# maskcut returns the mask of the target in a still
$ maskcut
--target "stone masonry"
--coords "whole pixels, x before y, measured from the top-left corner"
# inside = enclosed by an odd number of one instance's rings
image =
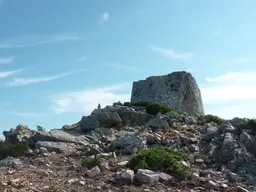
[[[202,99],[200,90],[194,78],[190,73],[183,71],[177,71],[179,72],[174,72],[167,75],[159,76],[152,76],[145,79],[147,80],[140,80],[133,83],[132,93],[131,98],[131,102],[140,101],[149,101],[162,103],[177,111],[189,113],[187,114],[194,116],[204,115],[204,111]]]

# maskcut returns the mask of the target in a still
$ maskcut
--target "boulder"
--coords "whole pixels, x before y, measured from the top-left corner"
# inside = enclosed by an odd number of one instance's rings
[[[245,148],[255,156],[256,156],[256,141],[255,136],[251,135],[245,131],[242,131],[241,136],[240,134],[240,139],[241,145],[242,143],[244,147],[245,145]]]
[[[100,174],[101,172],[99,167],[97,166],[93,167],[92,169],[88,170],[87,169],[87,173],[88,177],[92,177],[91,178],[96,176]]]
[[[115,178],[118,183],[122,185],[128,185],[133,184],[135,177],[134,171],[132,170],[123,170],[116,173],[116,178]]]
[[[27,126],[24,126],[20,124],[14,129],[10,129],[10,131],[3,131],[3,135],[5,136],[5,143],[14,144],[22,143],[27,144],[29,144],[29,141],[28,141],[32,134],[32,133],[28,128]]]
[[[105,112],[97,114],[98,118],[98,120],[101,126],[104,127],[111,127],[120,125],[122,122],[122,120],[117,112],[107,113],[108,112]]]
[[[219,151],[219,158],[222,163],[227,163],[232,159],[234,155],[234,151],[236,147],[236,144],[233,137],[231,133],[226,133],[224,137],[224,139],[221,147]]]
[[[90,115],[88,116],[83,116],[81,120],[81,127],[82,131],[86,132],[85,133],[96,128],[96,127],[100,127],[99,126],[98,116],[96,115]]]
[[[53,152],[60,153],[71,154],[75,153],[80,149],[82,148],[81,144],[80,146],[76,144],[72,143],[62,142],[43,141],[38,141],[35,146],[38,150],[39,149],[42,147],[46,149],[47,149],[48,152]]]
[[[147,122],[147,124],[152,130],[153,131],[157,131],[161,130],[165,128],[168,128],[169,126],[168,122],[165,120],[158,117],[151,119]]]
[[[12,157],[8,157],[6,158],[1,160],[0,163],[0,167],[13,167],[20,166],[22,164],[20,160]]]
[[[144,169],[139,169],[136,174],[135,178],[137,182],[145,184],[152,184],[158,182],[159,178],[159,175],[156,173],[150,170]]]
[[[30,137],[30,142],[31,140],[34,144],[35,143],[39,141],[60,142],[62,142],[75,143],[80,144],[87,145],[88,143],[85,137],[81,136],[74,136],[70,134],[67,132],[60,130],[53,130],[48,132],[46,131],[37,131],[34,135]]]
[[[134,132],[132,132],[122,131],[116,138],[116,140],[114,142],[115,147],[124,149],[129,146],[135,144],[139,146],[139,145],[143,145],[146,144],[146,139],[145,137],[141,137]]]

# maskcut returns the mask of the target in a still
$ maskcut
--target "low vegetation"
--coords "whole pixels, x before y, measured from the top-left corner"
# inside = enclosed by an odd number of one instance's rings
[[[167,147],[159,146],[160,147],[155,147],[145,150],[141,150],[137,152],[129,162],[127,166],[135,171],[139,169],[148,169],[156,171],[163,171],[170,174],[176,174],[179,176],[185,176],[185,175],[187,168],[180,162],[185,159],[185,154],[184,152],[180,150],[176,150],[176,151],[172,149]]]
[[[239,133],[243,132],[241,131],[245,129],[251,131],[252,133],[252,134],[256,135],[256,119],[250,119],[244,122],[239,123],[236,125],[236,129],[237,133],[241,134]]]
[[[5,144],[1,145],[0,146],[0,159],[3,159],[7,157],[18,157],[23,156],[27,153],[28,149],[28,146],[24,144],[11,144],[3,145]]]
[[[147,101],[139,101],[137,102],[125,102],[122,104],[121,102],[117,102],[113,104],[114,106],[117,105],[127,106],[131,107],[134,106],[141,107],[145,107],[147,112],[147,113],[155,115],[160,112],[160,113],[164,114],[171,111],[175,111],[167,106],[167,105],[159,103]]]
[[[221,118],[217,116],[209,114],[208,114],[204,116],[200,116],[199,119],[198,119],[201,124],[209,123],[213,122],[219,125],[223,123],[224,123],[224,119]]]
[[[82,161],[81,165],[89,169],[90,169],[96,166],[99,166],[101,163],[102,162],[100,158],[96,157],[95,158],[91,157],[85,157]]]
[[[37,131],[44,131],[47,130],[43,127],[39,125],[36,125],[37,129]]]
[[[80,126],[81,122],[81,119],[80,121],[76,123],[69,126],[70,125],[64,125],[62,128],[62,130],[67,131],[71,131]]]

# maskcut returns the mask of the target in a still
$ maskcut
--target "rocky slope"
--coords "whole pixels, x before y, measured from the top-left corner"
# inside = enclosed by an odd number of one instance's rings
[[[164,114],[151,115],[146,113],[144,107],[109,106],[103,109],[95,109],[91,115],[82,117],[80,122],[72,126],[65,126],[63,130],[41,131],[32,131],[21,125],[14,129],[4,132],[6,139],[5,144],[24,143],[30,148],[25,156],[17,158],[8,157],[0,161],[0,178],[1,184],[0,191],[32,191],[41,192],[60,191],[64,192],[87,191],[135,191],[180,191],[184,192],[209,191],[239,191],[243,192],[256,191],[256,163],[255,158],[256,152],[255,148],[256,144],[255,136],[247,130],[238,133],[233,125],[242,120],[236,119],[219,124],[213,123],[203,123],[197,118],[188,115],[171,112]],[[127,167],[127,165],[137,151],[151,149],[157,146],[165,146],[171,149],[183,150],[187,157],[179,163],[186,168],[186,176],[182,178],[163,169],[157,170],[150,170],[143,168],[136,170]],[[81,162],[85,157],[97,157],[102,161],[96,166],[83,166]]]

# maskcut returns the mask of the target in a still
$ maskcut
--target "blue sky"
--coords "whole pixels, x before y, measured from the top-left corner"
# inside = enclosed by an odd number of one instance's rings
[[[227,118],[238,116],[243,117],[255,117],[256,99],[256,35],[255,11],[256,1],[252,0],[241,1],[235,0],[198,0],[192,1],[158,0],[131,0],[127,1],[113,0],[109,1],[97,0],[92,1],[86,0],[0,0],[0,85],[1,93],[0,100],[1,130],[7,130],[21,123],[33,128],[38,124],[48,128],[59,128],[66,124],[72,124],[80,120],[82,115],[87,115],[100,103],[104,106],[119,100],[124,101],[129,101],[132,82],[153,75],[161,75],[180,70],[190,71],[196,79],[201,89],[206,113],[211,113]]]

